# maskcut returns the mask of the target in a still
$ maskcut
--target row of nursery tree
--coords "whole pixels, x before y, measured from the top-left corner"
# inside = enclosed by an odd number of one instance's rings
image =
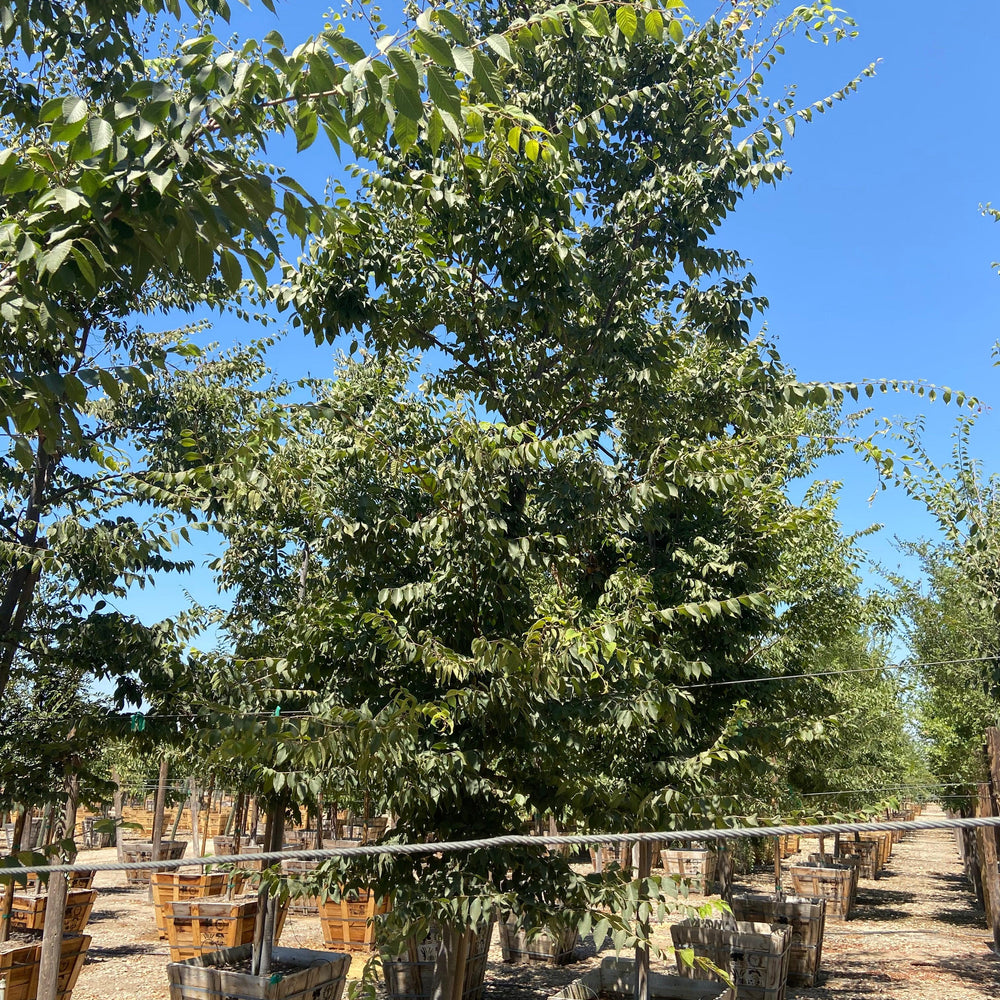
[[[84,801],[106,803],[127,759],[169,744],[190,775],[257,796],[276,817],[329,800],[392,815],[388,840],[465,839],[516,830],[537,813],[572,831],[663,830],[879,808],[891,787],[929,781],[933,770],[962,775],[962,752],[993,704],[993,670],[973,666],[977,704],[960,670],[922,677],[888,668],[899,600],[863,594],[861,542],[837,524],[837,486],[815,481],[818,462],[845,447],[888,458],[856,435],[858,386],[803,386],[756,329],[766,306],[739,252],[719,246],[715,233],[747,192],[783,176],[782,140],[858,86],[802,106],[773,74],[786,44],[801,36],[837,42],[853,23],[825,2],[797,7],[743,0],[700,18],[679,3],[458,3],[411,13],[395,35],[352,10],[304,42],[229,38],[225,0],[18,0],[0,5],[2,50],[0,463],[0,811],[42,806],[77,786]],[[396,888],[395,919],[414,922],[502,899],[541,912],[557,903],[583,913],[609,892],[554,858],[511,866],[509,851],[397,859],[329,876]],[[975,537],[953,526],[945,549],[924,549],[935,593],[905,591],[917,656],[933,660],[996,646],[995,577],[988,492],[974,475],[956,486],[982,515]],[[224,609],[196,607],[151,626],[127,613],[128,590],[192,568],[190,541],[213,550]],[[267,366],[282,344],[255,331],[287,316],[289,337],[350,346],[327,379],[277,380]],[[301,150],[320,140],[362,165],[323,197],[267,159],[290,140]],[[198,318],[215,309],[247,321],[249,347],[205,349]],[[903,476],[947,520],[951,506],[944,474]],[[185,312],[194,325],[166,334],[153,329]],[[958,606],[971,628],[933,620]],[[220,637],[216,650],[198,647],[208,626]]]

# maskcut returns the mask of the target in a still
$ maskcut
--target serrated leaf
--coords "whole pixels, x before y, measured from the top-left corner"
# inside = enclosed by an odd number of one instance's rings
[[[511,52],[510,45],[506,37],[499,34],[492,34],[486,38],[486,44],[503,59],[510,63],[514,62]]]
[[[410,54],[404,50],[394,46],[388,50],[386,55],[396,72],[400,83],[412,91],[419,92],[421,75],[420,70],[416,62]]]
[[[446,112],[452,116],[457,126],[461,116],[461,98],[457,87],[453,79],[440,67],[432,64],[428,69],[427,75],[428,91],[431,99],[442,112]]]
[[[393,133],[396,143],[403,155],[410,150],[416,142],[419,131],[418,122],[404,114],[398,113],[393,126]]]
[[[75,95],[71,95],[63,99],[60,116],[65,123],[70,124],[80,121],[86,117],[87,111],[87,101],[81,97]]]
[[[518,126],[514,126],[508,131],[507,138],[508,145],[516,152],[520,153],[520,144],[522,129]]]
[[[427,125],[427,139],[432,151],[434,155],[437,155],[442,143],[444,134],[444,124],[438,111],[434,109],[429,117]]]
[[[220,268],[223,280],[230,291],[237,291],[242,280],[242,270],[239,262],[237,258],[230,250],[222,249],[220,256]]]
[[[107,148],[114,141],[115,135],[112,125],[102,118],[92,117],[87,123],[88,136],[92,152],[96,154]]]
[[[615,21],[618,27],[625,36],[630,40],[635,36],[638,26],[638,22],[635,10],[631,5],[624,5],[617,8],[615,15]]]
[[[679,44],[683,42],[684,38],[684,33],[683,28],[679,20],[675,18],[670,21],[668,30],[671,38],[675,43]]]
[[[658,39],[662,38],[664,27],[664,21],[661,12],[655,9],[648,12],[645,17],[644,26],[646,34]]]
[[[418,90],[409,86],[400,78],[393,82],[391,93],[393,105],[400,114],[414,121],[418,121],[422,118],[424,109],[420,94]]]
[[[448,69],[454,69],[456,64],[452,52],[452,48],[445,39],[431,32],[417,29],[416,34],[416,48],[431,58],[433,62]]]

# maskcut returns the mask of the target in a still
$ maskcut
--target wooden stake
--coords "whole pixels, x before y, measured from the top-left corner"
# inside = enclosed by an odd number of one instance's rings
[[[979,827],[976,831],[976,843],[987,927],[992,931],[995,952],[1000,954],[1000,873],[996,840],[992,830]],[[989,782],[980,782],[978,788],[977,815],[982,816],[993,816],[992,796]]]
[[[774,862],[775,888],[776,898],[780,901],[783,896],[783,886],[781,860],[781,837],[774,837]]]

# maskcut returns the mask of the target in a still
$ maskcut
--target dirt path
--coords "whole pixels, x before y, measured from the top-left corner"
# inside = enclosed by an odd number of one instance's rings
[[[846,924],[827,924],[823,953],[823,976],[817,989],[788,989],[788,1000],[983,1000],[1000,996],[1000,961],[991,954],[983,914],[965,880],[951,831],[927,831],[897,845],[887,868],[877,881],[861,880],[856,917]],[[126,888],[121,873],[101,873],[95,882],[100,892],[88,929],[94,940],[73,1000],[168,1000],[165,966],[169,959],[166,943],[159,941],[146,890]],[[489,967],[486,1000],[542,1000],[601,960],[590,940],[578,948],[579,961],[560,969],[503,965],[495,934]],[[284,946],[323,948],[317,916],[289,916],[281,941]],[[114,850],[82,854],[80,861],[113,860]],[[771,889],[766,875],[743,882],[746,888]],[[815,841],[803,840],[804,851],[815,849]],[[666,942],[670,939],[666,926],[658,934]]]

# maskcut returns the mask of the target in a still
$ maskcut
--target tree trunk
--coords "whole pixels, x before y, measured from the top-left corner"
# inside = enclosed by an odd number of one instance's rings
[[[154,812],[152,830],[152,860],[156,861],[161,859],[166,791],[169,767],[166,755],[160,761],[158,785],[154,806]],[[152,902],[152,880],[150,877],[149,890],[149,897]]]
[[[67,896],[67,876],[63,873],[54,873],[49,877],[48,898],[45,912],[37,1000],[56,1000],[58,986],[59,970]],[[67,780],[68,793],[61,824],[57,824],[58,837],[52,838],[56,841],[74,835],[79,789],[79,779],[74,773]]]
[[[40,572],[32,562],[10,570],[0,603],[0,704],[2,704],[19,644],[18,635],[24,627],[33,604]],[[40,521],[47,499],[48,489],[55,460],[45,449],[44,439],[40,437],[37,444],[31,488],[22,523],[24,527],[16,541],[26,550],[33,550],[44,546],[44,541],[39,545]]]
[[[637,919],[639,933],[643,940],[636,948],[633,987],[634,1000],[649,1000],[650,954],[649,940],[651,936],[650,911],[646,888],[646,880],[651,876],[652,844],[648,842],[638,842],[636,864],[638,882]]]
[[[10,915],[12,911],[15,888],[13,881],[5,889],[2,905],[0,905],[0,944],[8,939],[10,920]],[[27,810],[22,809],[15,819],[11,848],[14,853],[22,835],[27,814]]]

